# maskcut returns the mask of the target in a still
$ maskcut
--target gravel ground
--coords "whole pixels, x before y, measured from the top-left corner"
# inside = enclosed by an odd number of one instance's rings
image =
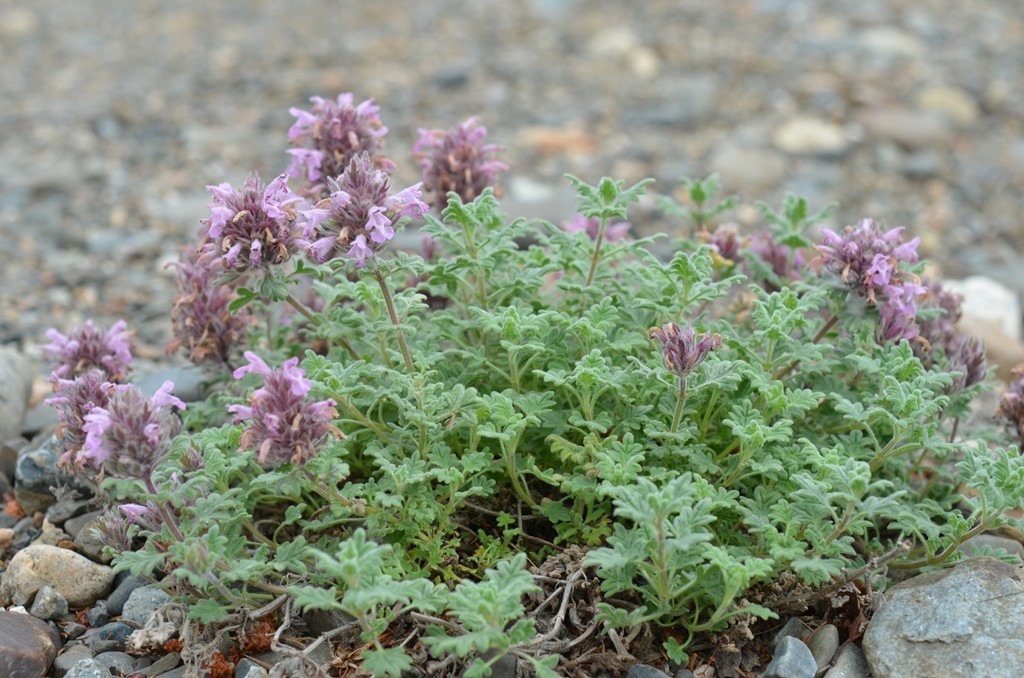
[[[235,0],[120,1],[0,0],[0,230],[8,253],[0,270],[0,342],[32,347],[50,325],[66,330],[88,316],[107,323],[124,316],[136,329],[141,357],[162,361],[172,280],[162,266],[195,237],[198,220],[207,214],[205,184],[240,181],[253,169],[269,180],[284,168],[288,108],[343,91],[377,99],[389,128],[388,153],[399,162],[398,183],[416,179],[409,153],[418,126],[447,127],[480,113],[492,139],[507,145],[509,212],[559,221],[569,217],[574,203],[561,175],[568,171],[593,181],[606,173],[630,181],[654,175],[656,192],[671,194],[680,175],[720,172],[727,189],[749,199],[732,217],[748,228],[757,227],[756,198],[776,203],[787,190],[807,195],[815,205],[839,201],[834,226],[872,215],[920,234],[925,253],[951,275],[983,272],[1022,292],[1021,258],[1024,169],[1024,5],[1000,0],[872,0],[834,5],[803,0],[752,0],[735,2],[573,0],[332,2],[315,0],[276,3]],[[680,227],[657,217],[652,201],[639,207],[633,221],[644,229]]]

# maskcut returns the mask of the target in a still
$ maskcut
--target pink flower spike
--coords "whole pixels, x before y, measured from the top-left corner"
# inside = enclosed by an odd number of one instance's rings
[[[273,372],[265,361],[252,351],[247,351],[242,355],[250,362],[238,368],[233,373],[234,379],[240,379],[247,374],[252,373],[258,374],[268,378]]]
[[[159,387],[151,398],[151,402],[155,408],[170,407],[176,407],[180,409],[186,409],[186,404],[179,398],[171,394],[175,386],[173,381],[167,380]]]
[[[420,199],[422,195],[422,181],[408,187],[386,200],[385,205],[388,209],[397,212],[399,216],[418,218],[429,211],[429,206]]]
[[[242,421],[251,419],[253,416],[253,409],[248,406],[235,404],[237,405],[229,405],[227,409],[231,413],[235,415],[235,423],[238,423]]]
[[[148,514],[149,510],[146,506],[137,504],[122,504],[119,508],[127,515],[129,522],[133,524]]]
[[[292,394],[301,397],[305,396],[312,388],[311,382],[307,379],[305,370],[298,366],[299,361],[297,357],[293,357],[282,363],[281,372],[285,379],[291,383],[290,390]]]
[[[365,235],[359,234],[352,243],[349,250],[349,256],[355,258],[358,266],[364,266],[367,258],[373,256],[373,250],[368,247]]]

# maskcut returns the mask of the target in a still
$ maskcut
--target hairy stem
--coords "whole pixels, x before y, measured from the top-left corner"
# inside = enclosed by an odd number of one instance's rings
[[[585,287],[589,287],[592,283],[600,256],[600,252],[603,241],[607,223],[607,217],[602,216],[600,222],[598,233],[588,275],[585,283]]]
[[[400,327],[400,322],[395,307],[392,295],[386,281],[377,264],[375,259],[371,257],[373,272],[382,292],[391,322],[395,327],[398,341],[408,373],[414,375],[416,371],[404,332]]]

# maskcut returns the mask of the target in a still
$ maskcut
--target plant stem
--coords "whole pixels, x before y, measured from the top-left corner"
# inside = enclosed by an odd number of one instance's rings
[[[592,257],[590,269],[585,283],[585,287],[589,287],[593,280],[598,262],[608,219],[604,215],[601,219],[597,237],[595,244],[594,253]]]
[[[682,414],[687,395],[687,389],[686,378],[681,376],[679,379],[679,388],[677,401],[671,426],[670,433],[677,433],[679,425],[681,421]]]
[[[292,295],[288,293],[284,300],[298,312],[315,328],[320,327],[320,322],[309,310],[306,306]],[[346,337],[338,337],[337,339],[355,361],[361,359],[352,345]]]
[[[403,331],[400,327],[400,323],[389,287],[374,258],[370,257],[373,273],[379,285],[382,292],[391,322],[395,326],[398,342],[409,374],[414,374],[416,371],[408,345]]]

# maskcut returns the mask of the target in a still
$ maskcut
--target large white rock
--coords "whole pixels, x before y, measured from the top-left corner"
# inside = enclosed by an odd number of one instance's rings
[[[1020,297],[1015,291],[988,277],[979,275],[960,280],[943,280],[942,287],[958,294],[962,297],[963,323],[970,326],[972,320],[979,319],[998,325],[1006,335],[1018,341],[1022,339],[1022,311]]]

